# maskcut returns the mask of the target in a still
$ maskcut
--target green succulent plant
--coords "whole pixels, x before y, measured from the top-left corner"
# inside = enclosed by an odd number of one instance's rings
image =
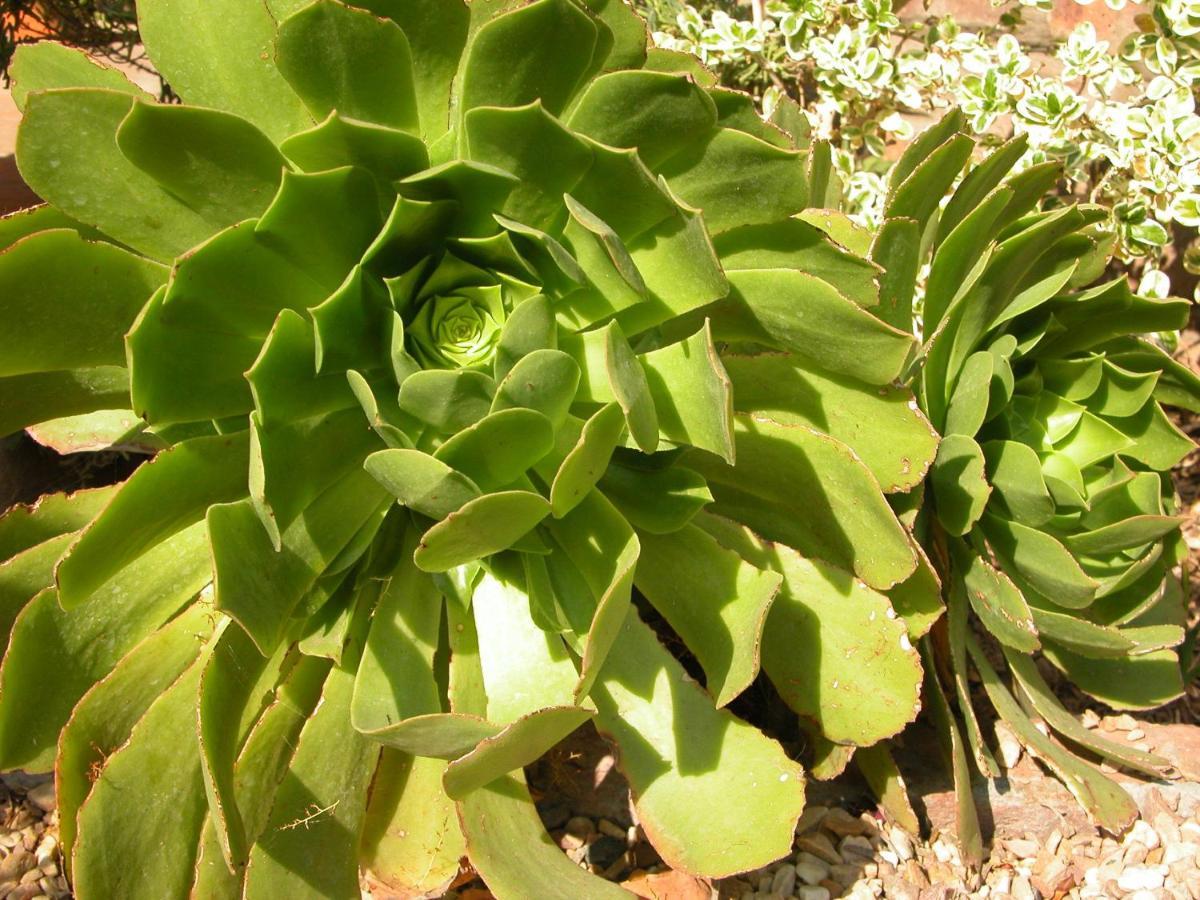
[[[776,741],[725,708],[763,673],[824,749],[876,746],[915,718],[923,669],[915,645],[942,612],[935,570],[888,501],[918,488],[937,451],[937,435],[899,378],[916,346],[877,265],[845,249],[847,223],[829,210],[829,153],[759,119],[748,96],[719,89],[692,58],[646,48],[645,24],[617,0],[571,2],[141,0],[138,22],[150,56],[185,105],[158,105],[120,76],[53,42],[21,49],[14,64],[20,172],[47,204],[0,222],[0,435],[23,428],[58,449],[128,448],[156,454],[120,486],[48,498],[0,518],[0,597],[7,647],[0,673],[0,767],[56,772],[64,853],[80,898],[357,896],[361,868],[395,892],[434,894],[454,878],[464,855],[499,898],[624,896],[625,891],[574,866],[545,835],[521,770],[587,721],[615,743],[643,830],[668,865],[713,878],[759,867],[789,852],[804,799],[804,772]]]
[[[1176,569],[1185,554],[1170,470],[1194,445],[1167,417],[1161,404],[1200,410],[1200,378],[1168,356],[1147,335],[1183,327],[1190,303],[1135,296],[1124,277],[1101,282],[1113,241],[1103,208],[1082,206],[1038,210],[1030,201],[1046,194],[1060,173],[1052,163],[1009,174],[1025,149],[1023,137],[999,146],[965,176],[938,212],[938,202],[973,150],[954,112],[915,142],[894,171],[887,217],[870,254],[908,289],[919,265],[929,266],[919,325],[923,345],[910,370],[924,410],[943,436],[914,525],[942,577],[948,617],[922,644],[926,676],[925,702],[945,740],[959,788],[959,827],[964,846],[977,861],[982,847],[969,787],[968,755],[985,778],[1000,774],[970,697],[972,676],[977,673],[990,704],[1029,752],[1054,771],[1100,825],[1118,834],[1134,821],[1138,808],[1121,787],[1080,758],[1079,752],[1149,776],[1167,774],[1167,761],[1089,732],[1063,707],[1032,656],[1039,652],[1066,680],[1112,708],[1147,709],[1178,697],[1185,687],[1176,648],[1185,640],[1186,601]]]

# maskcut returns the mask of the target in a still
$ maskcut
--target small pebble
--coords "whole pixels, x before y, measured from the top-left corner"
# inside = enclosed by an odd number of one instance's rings
[[[843,861],[829,839],[819,832],[803,835],[797,840],[797,847],[818,857],[830,864],[838,864]]]
[[[1163,867],[1133,866],[1127,868],[1119,874],[1116,880],[1117,885],[1122,891],[1129,892],[1141,890],[1156,890],[1162,887],[1165,879],[1165,873]]]
[[[897,826],[892,826],[888,832],[888,839],[900,860],[907,860],[913,858],[913,847],[911,839],[905,831]]]
[[[27,799],[37,807],[45,812],[50,812],[56,809],[56,801],[53,781],[47,781],[34,787],[28,792]]]
[[[865,860],[872,860],[875,855],[875,850],[868,838],[858,835],[848,835],[842,839],[838,846],[838,851],[844,861],[854,856]]]
[[[813,886],[817,885],[829,875],[829,867],[825,862],[808,854],[801,854],[810,858],[806,860],[798,860],[793,867],[794,873],[799,880],[807,885]]]
[[[776,871],[771,884],[771,891],[786,897],[790,897],[793,893],[796,885],[797,875],[795,867],[791,865],[784,864]]]
[[[1145,732],[1139,728],[1135,728],[1127,733],[1126,738],[1131,743],[1145,739]]]
[[[799,889],[797,896],[803,900],[830,900],[831,896],[830,892],[826,887],[820,886],[816,886],[802,885]]]
[[[1124,839],[1127,846],[1136,841],[1148,849],[1154,849],[1160,845],[1159,836],[1150,824],[1139,818]]]
[[[837,807],[830,809],[821,822],[821,826],[835,835],[839,837],[854,835],[862,835],[867,833],[869,826],[860,819],[849,814],[846,810]]]

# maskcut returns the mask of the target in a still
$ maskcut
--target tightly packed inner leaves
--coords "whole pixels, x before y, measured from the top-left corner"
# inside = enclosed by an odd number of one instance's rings
[[[951,689],[982,765],[989,761],[966,685],[972,658],[997,709],[1069,781],[1103,778],[1030,725],[1026,707],[1093,751],[1147,772],[1157,764],[1077,740],[1028,655],[1039,649],[1088,692],[1130,706],[1163,702],[1181,690],[1177,523],[1165,471],[1188,447],[1157,405],[1200,399],[1196,380],[1136,334],[1180,326],[1187,306],[1132,297],[1121,283],[1080,291],[1103,270],[1105,244],[1090,209],[1038,212],[1049,170],[1007,176],[1013,149],[999,148],[938,207],[972,152],[953,115],[918,141],[898,166],[887,223],[871,236],[842,216],[827,145],[809,145],[786,104],[770,124],[686,55],[646,48],[645,26],[623,3],[270,0],[141,0],[140,27],[153,60],[185,105],[160,105],[116,74],[53,42],[22,49],[14,65],[20,172],[47,205],[0,221],[0,434],[23,429],[58,449],[124,448],[156,454],[121,485],[49,498],[0,518],[0,598],[7,648],[0,671],[0,766],[56,773],[65,856],[79,897],[357,897],[360,869],[398,893],[437,894],[466,858],[499,898],[625,896],[627,892],[574,866],[545,834],[521,771],[586,722],[614,743],[642,828],[667,865],[710,878],[758,868],[788,853],[804,800],[804,771],[775,738],[725,709],[761,677],[802,723],[822,777],[851,761],[902,815],[886,744],[918,715],[923,685],[961,778],[964,746],[941,686]],[[921,262],[931,261],[922,339],[914,336],[913,297]],[[991,669],[1001,647],[1012,681]]]

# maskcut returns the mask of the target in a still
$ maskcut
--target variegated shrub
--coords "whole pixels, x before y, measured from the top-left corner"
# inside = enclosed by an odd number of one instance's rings
[[[47,204],[0,222],[0,435],[21,429],[60,449],[124,448],[156,454],[120,486],[47,498],[0,521],[0,599],[7,647],[0,673],[0,767],[56,772],[65,860],[80,898],[357,896],[360,868],[397,893],[436,894],[468,859],[499,898],[616,897],[626,892],[572,865],[544,833],[521,770],[587,721],[615,743],[644,831],[668,865],[709,877],[757,868],[788,852],[804,798],[804,773],[777,741],[724,709],[763,672],[825,749],[876,745],[915,718],[923,669],[914,645],[941,612],[937,576],[886,498],[916,490],[937,453],[937,436],[899,379],[916,347],[898,307],[905,287],[847,248],[855,234],[828,206],[829,158],[758,119],[748,96],[719,89],[691,57],[647,48],[644,24],[617,0],[462,3],[458,0],[143,0],[137,4],[146,49],[185,105],[158,105],[114,72],[52,42],[21,49],[15,67],[20,172]],[[695,682],[659,636],[704,676]]]

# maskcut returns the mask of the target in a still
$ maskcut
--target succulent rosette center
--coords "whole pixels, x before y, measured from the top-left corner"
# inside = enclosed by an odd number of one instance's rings
[[[505,316],[500,288],[466,288],[458,293],[431,298],[421,305],[407,329],[410,352],[423,366],[448,368],[483,366],[491,362]]]

